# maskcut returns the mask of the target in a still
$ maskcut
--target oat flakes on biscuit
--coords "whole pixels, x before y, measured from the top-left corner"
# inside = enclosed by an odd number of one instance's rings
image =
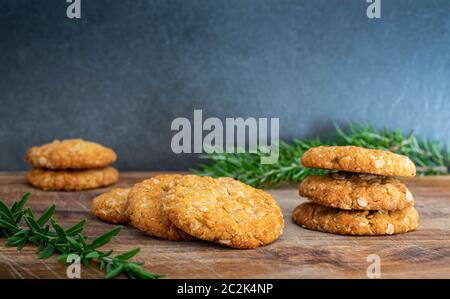
[[[131,189],[132,188],[118,188],[102,194],[94,198],[91,209],[95,216],[100,219],[109,223],[126,224],[128,223],[129,219],[127,212],[128,204],[128,195]]]
[[[415,165],[408,157],[387,151],[370,149],[353,146],[318,146],[310,149],[302,155],[301,162],[303,166],[313,168],[318,168],[351,172],[364,173],[387,176],[415,176],[416,172]]]
[[[115,168],[109,167],[85,170],[52,170],[34,169],[27,173],[26,178],[30,184],[38,188],[45,190],[75,191],[91,189],[112,185],[118,181],[119,175],[118,171]]]
[[[163,209],[163,198],[168,190],[175,180],[181,177],[181,175],[160,175],[143,181],[133,186],[128,197],[128,213],[130,220],[130,224],[134,227],[145,232],[150,235],[170,240],[177,241],[189,240],[193,239],[192,237],[177,228],[167,217]]]
[[[53,142],[39,146],[34,146],[28,150],[25,157],[25,161],[37,168],[56,169],[62,170],[67,169],[87,169],[104,167],[112,163],[116,160],[116,155],[113,150],[96,143],[87,141],[80,139],[69,139],[64,141],[54,140]]]
[[[261,190],[252,187],[231,178],[221,178],[217,179],[192,175],[187,175],[177,180],[174,187],[170,188],[164,201],[164,210],[170,220],[180,229],[197,238],[218,243],[235,248],[254,248],[266,245],[278,239],[282,232],[284,225],[284,221],[281,210],[271,195]]]
[[[347,210],[397,210],[412,206],[414,205],[413,197],[405,185],[401,183],[397,178],[363,174],[344,173],[340,172],[321,176],[308,176],[300,185],[299,192],[300,196],[306,197],[316,203],[326,206]]]
[[[419,222],[419,216],[417,210],[413,207],[409,207],[401,210],[393,211],[354,211],[342,210],[323,206],[310,202],[299,205],[294,209],[292,217],[294,222],[303,227],[314,230],[330,233],[345,235],[389,235],[403,233],[415,230],[418,226]]]

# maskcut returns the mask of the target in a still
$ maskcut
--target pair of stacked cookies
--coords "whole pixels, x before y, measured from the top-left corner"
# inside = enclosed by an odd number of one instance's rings
[[[418,213],[414,206],[414,199],[407,187],[393,176],[402,176],[411,177],[416,175],[415,165],[408,157],[381,150],[375,150],[352,146],[335,146],[325,147],[321,146],[309,150],[300,158],[304,167],[325,169],[339,171],[321,176],[309,176],[300,184],[299,195],[312,200],[296,207],[293,213],[293,221],[306,228],[331,233],[347,235],[389,235],[408,232],[414,230],[418,227],[419,218]]]
[[[27,181],[32,185],[43,190],[77,191],[107,186],[116,183],[119,175],[116,169],[108,166],[116,160],[117,156],[113,150],[96,143],[82,140],[83,139],[70,139],[61,141],[57,140],[50,143],[30,148],[27,152],[24,160],[35,168],[26,174]]]
[[[128,223],[152,236],[175,241],[191,240],[196,239],[214,242],[234,248],[254,248],[266,245],[278,239],[282,232],[284,225],[284,221],[281,210],[271,195],[263,191],[252,187],[231,178],[220,178],[202,177],[194,175],[160,175],[138,183],[129,189],[116,189],[95,198],[92,207],[93,213],[102,220],[115,223]]]

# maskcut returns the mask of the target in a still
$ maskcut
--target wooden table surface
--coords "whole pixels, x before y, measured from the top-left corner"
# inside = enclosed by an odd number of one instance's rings
[[[287,187],[270,191],[282,207],[286,223],[284,233],[280,239],[271,245],[253,250],[242,250],[226,248],[212,243],[199,241],[185,242],[173,242],[150,237],[130,227],[125,227],[119,236],[115,237],[105,248],[113,248],[119,253],[140,245],[141,251],[135,258],[146,263],[144,268],[155,273],[164,274],[169,278],[365,278],[368,265],[367,256],[376,253],[381,259],[381,278],[450,278],[450,177],[428,177],[404,180],[414,195],[421,219],[419,230],[407,234],[378,237],[351,237],[328,234],[304,229],[291,222],[291,213],[295,206],[305,200],[298,197],[296,187]],[[69,226],[84,218],[88,220],[85,231],[88,236],[95,237],[114,226],[94,219],[90,211],[91,200],[96,196],[114,187],[127,187],[156,173],[122,173],[120,182],[113,187],[80,192],[46,192],[38,190],[26,184],[23,173],[0,173],[0,197],[9,204],[29,190],[33,192],[28,203],[36,213],[41,213],[54,203],[57,205],[56,219],[64,226]],[[2,246],[0,250],[0,278],[66,278],[66,268],[53,257],[47,260],[37,260],[35,247],[27,246],[20,253],[14,248],[6,248]],[[104,275],[94,267],[82,268],[81,278],[100,278]],[[0,243],[4,245],[4,239],[0,239]]]

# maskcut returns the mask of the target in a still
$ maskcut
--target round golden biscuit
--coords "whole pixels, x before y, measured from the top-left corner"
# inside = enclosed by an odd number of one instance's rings
[[[397,210],[406,208],[414,205],[414,200],[412,195],[405,185],[395,178],[365,174],[357,174],[340,172],[321,176],[308,176],[300,185],[299,192],[300,196],[306,197],[316,203],[326,206],[347,210]]]
[[[193,238],[184,232],[178,229],[167,217],[163,209],[163,198],[172,184],[173,185],[175,180],[181,177],[181,175],[160,175],[155,177],[148,179],[134,185],[131,190],[128,197],[128,213],[131,225],[136,228],[150,235],[165,239],[176,241],[191,240]]]
[[[418,226],[419,222],[419,216],[417,210],[413,207],[406,208],[401,210],[391,211],[354,211],[342,210],[323,206],[310,202],[299,205],[294,209],[292,217],[294,222],[303,227],[310,229],[329,233],[345,235],[389,235],[403,233],[415,230]]]
[[[164,210],[171,222],[175,224],[178,228],[199,239],[215,242],[234,248],[254,248],[266,245],[278,239],[282,232],[284,225],[284,221],[281,210],[271,195],[261,190],[252,187],[231,178],[221,178],[217,179],[192,175],[187,175],[177,180],[174,187],[170,188],[164,201]]]
[[[129,219],[127,211],[128,205],[128,195],[131,189],[132,188],[118,188],[102,194],[94,198],[91,209],[95,216],[100,219],[107,222],[111,223],[124,224],[128,223]]]
[[[44,190],[77,191],[97,188],[111,185],[117,182],[119,177],[118,171],[114,168],[110,167],[105,168],[82,170],[50,170],[34,169],[27,173],[26,178],[31,185]]]
[[[96,143],[87,141],[80,139],[70,139],[62,141],[54,140],[53,142],[39,146],[32,147],[26,152],[25,161],[37,168],[42,168],[58,170],[71,169],[87,169],[104,167],[112,163],[116,160],[116,155],[113,150]]]
[[[327,169],[351,172],[364,173],[387,176],[415,176],[416,170],[414,163],[406,156],[396,154],[388,151],[371,149],[353,146],[318,146],[310,149],[304,153],[301,159],[302,165],[306,167]]]

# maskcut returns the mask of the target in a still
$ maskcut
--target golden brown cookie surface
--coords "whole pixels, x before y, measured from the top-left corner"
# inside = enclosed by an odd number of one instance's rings
[[[119,175],[117,169],[110,167],[102,168],[86,170],[49,170],[35,169],[27,173],[26,177],[28,182],[35,187],[45,190],[51,190],[72,191],[92,189],[107,186],[116,183],[118,180]]]
[[[134,227],[154,236],[175,241],[189,240],[193,238],[184,232],[178,229],[167,217],[163,209],[163,198],[171,185],[173,185],[175,180],[181,177],[181,175],[160,175],[138,183],[133,186],[128,197],[128,212],[130,220],[130,224]]]
[[[80,139],[70,139],[61,141],[57,140],[41,146],[36,146],[29,149],[25,157],[25,161],[37,168],[56,169],[62,170],[67,169],[86,169],[104,167],[112,163],[116,160],[116,155],[113,150],[96,143],[87,141]]]
[[[127,198],[131,188],[118,188],[102,194],[98,196],[93,200],[91,209],[95,216],[104,221],[111,223],[125,224],[128,223],[129,219],[127,211],[128,204],[128,200]]]
[[[284,226],[284,222],[281,210],[271,195],[261,190],[256,189],[241,182],[230,178],[222,178],[216,179],[209,177],[201,177],[193,175],[187,175],[177,180],[175,186],[170,189],[164,201],[164,210],[170,220],[180,229],[197,238],[209,241],[217,242],[224,245],[237,248],[254,248],[266,245],[278,239],[282,232]]]
[[[419,217],[417,210],[413,207],[395,211],[353,211],[341,210],[323,206],[310,202],[299,205],[294,209],[292,217],[294,222],[303,227],[314,230],[336,234],[349,235],[389,235],[403,233],[414,230],[418,227]]]
[[[387,151],[369,149],[353,146],[321,146],[310,149],[304,153],[301,159],[302,166],[313,168],[318,168],[351,172],[364,173],[387,176],[415,176],[416,172],[415,165],[408,157]]]
[[[308,176],[300,185],[299,194],[310,199],[316,203],[326,206],[347,210],[397,210],[406,208],[414,205],[414,200],[409,190],[399,180],[392,177],[388,177],[364,174],[356,174],[340,172],[321,176]]]

